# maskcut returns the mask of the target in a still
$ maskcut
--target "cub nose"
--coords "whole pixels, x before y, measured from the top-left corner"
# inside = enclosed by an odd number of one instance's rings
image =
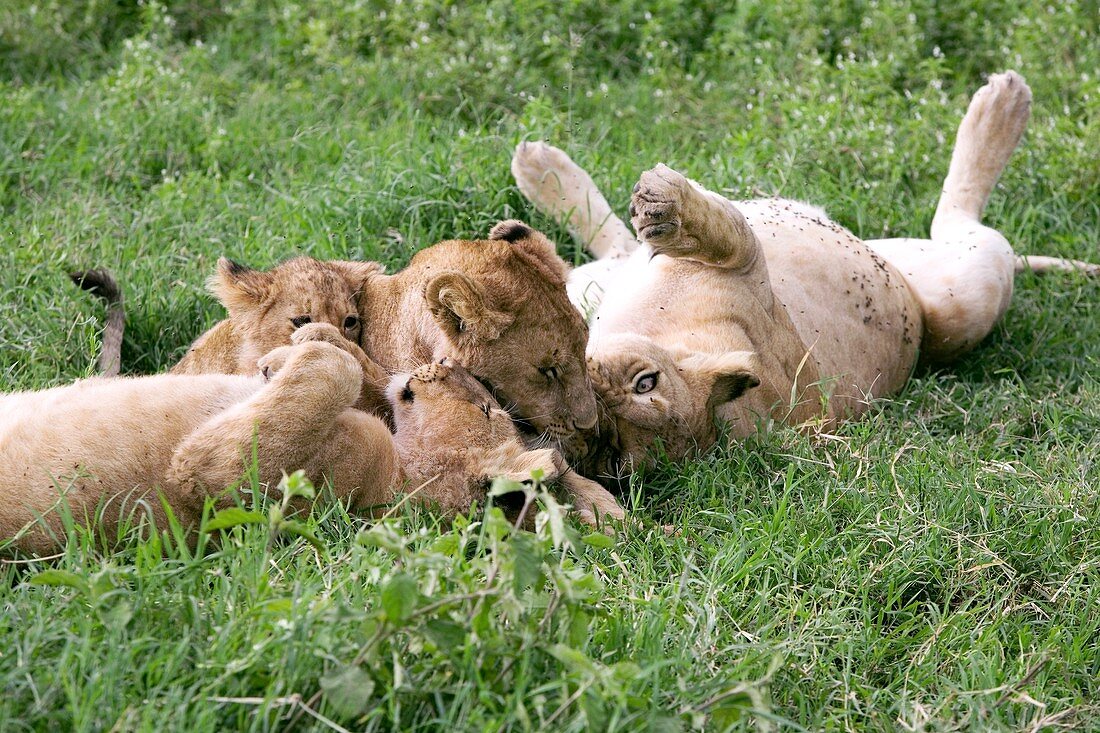
[[[590,430],[597,426],[597,416],[594,410],[591,414],[586,414],[578,416],[574,416],[572,422],[572,426],[574,430],[579,431]]]

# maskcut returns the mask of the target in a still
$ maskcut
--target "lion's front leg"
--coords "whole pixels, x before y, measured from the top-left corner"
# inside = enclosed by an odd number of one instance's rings
[[[582,476],[570,469],[566,469],[559,478],[560,484],[566,495],[566,499],[573,504],[573,512],[581,521],[592,526],[598,526],[601,520],[613,519],[621,521],[626,518],[626,512],[616,498],[602,486],[596,482]]]
[[[741,212],[728,200],[704,189],[667,166],[661,164],[643,174],[634,188],[630,209],[633,225],[639,239],[650,246],[655,253],[700,262],[707,265],[736,270],[746,269],[756,261],[760,251],[759,243]]]
[[[590,176],[559,149],[542,142],[525,142],[516,147],[511,166],[513,175],[521,192],[543,213],[556,218],[567,215],[570,233],[598,259],[624,257],[637,247],[637,242],[626,225],[613,213],[605,198],[596,187]]]

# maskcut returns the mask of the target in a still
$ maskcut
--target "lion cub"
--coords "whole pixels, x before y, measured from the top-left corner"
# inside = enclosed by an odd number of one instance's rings
[[[538,468],[551,481],[564,474],[560,459],[549,449],[526,451],[508,416],[476,380],[448,359],[393,378],[387,391],[393,401],[395,436],[381,419],[352,408],[360,396],[363,372],[352,345],[331,324],[305,324],[289,336],[290,345],[276,348],[259,359],[260,372],[250,376],[169,374],[130,378],[94,378],[43,391],[0,396],[0,465],[6,466],[6,498],[0,505],[0,536],[21,552],[44,553],[56,547],[65,534],[59,504],[66,502],[75,521],[84,522],[101,509],[101,526],[110,537],[125,518],[149,519],[162,528],[167,522],[157,489],[184,527],[197,526],[205,499],[238,482],[254,453],[260,482],[273,486],[283,473],[301,469],[316,483],[330,481],[335,495],[354,510],[389,502],[398,489],[422,487],[417,497],[455,513],[484,495],[490,477],[505,474],[522,481]],[[583,514],[593,506],[582,499],[577,503]],[[581,494],[591,487],[581,478]]]
[[[361,347],[364,328],[359,311],[359,301],[368,281],[382,273],[382,265],[373,262],[321,261],[305,255],[282,262],[269,270],[257,270],[223,257],[218,260],[216,271],[208,280],[207,287],[227,309],[228,316],[203,334],[193,343],[181,361],[169,370],[174,374],[231,374],[250,375],[255,372],[257,360],[279,346],[287,345],[296,329],[310,323],[329,324],[357,347]],[[104,269],[72,273],[71,278],[80,287],[103,299],[108,304],[108,322],[104,330],[98,370],[102,376],[116,376],[119,372],[122,338],[125,322],[121,289],[111,274]],[[356,406],[372,413],[389,413],[384,394],[389,375],[359,348],[350,349],[364,371],[363,390]]]
[[[498,222],[485,240],[448,240],[419,251],[404,270],[388,276],[377,263],[323,262],[300,256],[263,273],[223,259],[209,287],[228,309],[228,317],[199,338],[172,373],[252,373],[256,359],[272,348],[287,343],[295,328],[310,322],[331,324],[366,353],[355,352],[366,374],[360,408],[388,416],[389,408],[381,393],[390,372],[450,355],[478,378],[527,430],[560,440],[596,425],[596,400],[585,367],[586,324],[569,302],[566,290],[567,267],[547,238],[521,221]],[[108,329],[100,364],[118,362],[105,345],[121,343]],[[106,293],[97,280],[74,276],[86,289]]]
[[[208,282],[209,289],[227,309],[228,317],[203,334],[189,349],[185,357],[169,371],[176,374],[252,374],[259,358],[278,347],[288,344],[295,330],[309,323],[332,325],[355,347],[362,347],[363,325],[359,311],[359,299],[369,280],[382,273],[382,265],[372,262],[322,261],[303,255],[284,262],[266,271],[253,269],[223,257],[219,259],[216,272]],[[372,412],[389,411],[383,392],[389,376],[359,348],[351,350],[364,372],[363,388],[357,407]]]

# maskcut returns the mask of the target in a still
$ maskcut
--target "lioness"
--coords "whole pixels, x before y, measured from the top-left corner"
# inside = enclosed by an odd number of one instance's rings
[[[389,502],[397,489],[423,487],[418,496],[453,512],[467,509],[473,500],[484,497],[489,478],[503,474],[522,481],[538,468],[549,481],[568,473],[554,450],[526,450],[509,417],[474,378],[448,359],[394,377],[389,385],[396,435],[377,417],[351,408],[359,396],[363,372],[348,343],[331,324],[306,324],[293,333],[290,345],[279,347],[258,359],[260,372],[252,376],[168,374],[133,378],[94,378],[43,391],[0,396],[0,464],[6,468],[6,495],[0,505],[0,538],[13,538],[7,546],[31,553],[44,553],[55,547],[65,533],[58,504],[65,500],[76,522],[84,521],[101,508],[101,526],[110,536],[122,519],[136,511],[164,528],[165,512],[154,494],[158,489],[184,527],[198,523],[205,498],[237,482],[254,453],[260,482],[271,484],[285,471],[303,469],[314,482],[330,481],[336,495],[355,509]],[[566,475],[583,518],[594,519],[593,510],[604,499],[602,489],[574,475]]]
[[[716,441],[715,415],[728,423],[733,437],[754,432],[763,417],[789,424],[857,417],[877,398],[900,390],[918,361],[945,364],[971,349],[987,335],[1009,306],[1015,269],[1090,266],[1040,257],[1019,263],[1004,236],[979,221],[992,188],[1023,133],[1029,114],[1031,92],[1020,75],[1010,72],[993,76],[975,95],[962,122],[928,240],[902,239],[861,241],[814,206],[778,199],[731,202],[662,165],[641,174],[629,209],[640,244],[612,211],[589,177],[560,150],[541,143],[519,145],[511,167],[521,191],[545,214],[566,214],[573,233],[598,259],[570,274],[569,289],[577,307],[592,309],[589,367],[603,407],[599,437],[587,436],[588,469],[615,472],[619,458],[634,466],[644,462],[658,437],[670,457],[677,458]]]
[[[381,394],[389,372],[450,355],[483,382],[524,427],[559,440],[597,424],[595,399],[585,366],[586,324],[570,303],[566,291],[567,266],[546,237],[519,221],[500,221],[485,241],[444,240],[417,253],[403,271],[387,276],[376,263],[325,262],[298,257],[265,273],[222,259],[209,286],[228,310],[228,317],[201,336],[171,372],[179,374],[250,373],[257,357],[288,340],[295,329],[310,322],[332,324],[366,353],[358,357],[367,375],[360,407],[385,414],[389,409]],[[120,345],[121,318],[114,318],[105,333],[100,365],[117,364],[118,355],[107,351]],[[104,284],[101,272],[73,275],[83,287],[118,294]]]

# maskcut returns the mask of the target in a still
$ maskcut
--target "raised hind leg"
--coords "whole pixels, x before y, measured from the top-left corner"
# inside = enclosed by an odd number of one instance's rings
[[[1011,246],[1001,233],[982,224],[980,218],[994,185],[1020,139],[1029,118],[1031,94],[1023,78],[1011,71],[993,76],[975,95],[960,126],[943,190],[931,228],[931,240],[895,239],[865,242],[901,272],[921,306],[924,320],[921,360],[933,363],[948,362],[975,347],[993,328],[1008,307],[1013,290],[1013,278],[1017,263]]]
[[[176,503],[195,520],[206,496],[222,490],[240,480],[255,451],[259,482],[266,484],[276,483],[283,473],[305,468],[313,481],[321,481],[334,470],[343,485],[357,475],[371,475],[371,462],[377,462],[369,443],[334,457],[329,449],[335,444],[351,449],[341,438],[350,428],[361,428],[345,415],[361,394],[362,369],[351,354],[323,341],[307,341],[311,330],[301,329],[295,335],[296,345],[278,348],[260,361],[267,374],[274,374],[270,382],[249,399],[217,415],[190,434],[173,454],[165,486]],[[386,432],[384,425],[375,419],[377,431]]]
[[[564,151],[542,142],[525,142],[518,145],[512,159],[511,170],[520,190],[542,213],[555,218],[565,216],[569,230],[573,237],[598,259],[626,257],[638,244],[627,226],[614,213],[587,173],[573,162]]]

